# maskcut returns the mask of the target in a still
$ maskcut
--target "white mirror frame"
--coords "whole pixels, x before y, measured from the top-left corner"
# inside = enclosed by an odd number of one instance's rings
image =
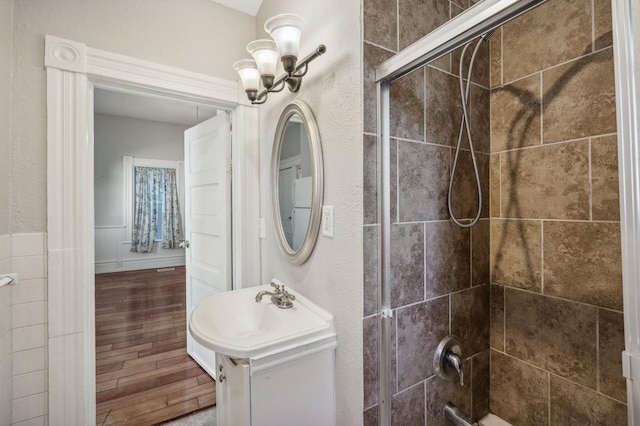
[[[295,265],[301,265],[307,260],[313,251],[317,239],[321,221],[321,214],[323,199],[323,160],[319,129],[312,111],[306,103],[296,100],[285,107],[278,122],[275,134],[272,155],[271,176],[272,209],[276,238],[281,251],[289,262]],[[311,209],[308,227],[303,242],[297,250],[293,250],[289,245],[286,239],[282,224],[279,203],[279,192],[278,187],[280,155],[284,133],[290,118],[296,114],[299,115],[305,127],[310,148],[311,162],[312,188]]]

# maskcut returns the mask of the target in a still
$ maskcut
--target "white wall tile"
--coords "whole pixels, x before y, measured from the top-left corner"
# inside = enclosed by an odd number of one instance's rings
[[[0,288],[0,311],[2,311],[10,307],[10,306],[12,302],[12,289],[16,286],[6,286]]]
[[[28,280],[20,279],[19,285],[12,286],[12,300],[14,304],[42,301],[46,301],[46,294],[47,280],[44,278],[35,279]]]
[[[11,258],[7,258],[9,259],[0,260],[0,274],[9,274],[13,272]]]
[[[4,385],[5,383],[9,382],[12,377],[12,357],[8,356],[0,362],[0,386]]]
[[[9,402],[10,403],[5,403],[0,405],[0,425],[10,425],[11,423],[11,403]]]
[[[34,302],[28,303],[14,304],[12,308],[12,328],[15,329],[22,327],[46,323],[46,306],[45,302]]]
[[[1,311],[0,312],[0,337],[12,330],[12,307],[8,307]]]
[[[42,370],[13,376],[13,399],[23,398],[29,396],[45,392],[46,390],[46,381],[47,379],[45,370]],[[44,413],[39,414],[43,415]]]
[[[10,380],[4,384],[0,384],[0,401],[2,401],[0,404],[0,425],[7,425],[11,424],[11,411],[12,403],[11,405],[12,395],[12,381]],[[7,415],[9,418],[8,422],[6,419]],[[2,411],[6,410],[6,412]]]
[[[39,417],[43,418],[45,414],[46,402],[46,393],[39,393],[41,394],[32,395],[24,398],[14,399],[12,406],[12,420],[14,424],[25,421],[25,420],[34,419]]]
[[[45,245],[45,234],[41,233],[29,233],[25,234],[15,234],[11,235],[11,251],[12,257],[45,255],[46,252]]]
[[[24,327],[13,330],[13,351],[16,352],[46,346],[46,332],[45,325],[35,325],[37,326]]]
[[[21,280],[40,278],[46,277],[46,256],[42,255],[36,256],[14,257],[12,260],[13,271],[18,274],[18,279]]]
[[[5,335],[0,335],[0,360],[4,360],[6,357],[10,356],[13,350],[12,333],[11,331],[4,334]]]
[[[37,348],[29,350],[12,353],[13,361],[13,374],[18,375],[46,369],[46,348]]]
[[[36,418],[30,419],[23,422],[14,423],[13,426],[45,426],[48,424],[46,418],[46,416],[42,416]]]
[[[0,237],[0,260],[10,259],[11,257],[11,239],[10,235],[3,235],[1,236]]]

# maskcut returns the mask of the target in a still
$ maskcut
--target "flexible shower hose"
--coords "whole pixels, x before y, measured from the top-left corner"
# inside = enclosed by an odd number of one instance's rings
[[[490,35],[483,35],[479,39],[473,51],[468,70],[466,85],[463,76],[463,71],[464,59],[467,49],[471,44],[470,42],[464,47],[460,57],[459,72],[459,80],[461,100],[462,101],[463,115],[460,127],[454,160],[452,167],[449,185],[448,198],[448,209],[451,220],[457,225],[464,228],[468,228],[474,226],[478,221],[481,215],[482,201],[481,185],[477,163],[471,135],[469,120],[468,106],[472,72],[476,55],[482,42],[487,40]],[[463,223],[455,217],[452,207],[452,201],[453,183],[456,171],[464,133],[465,129],[467,133],[469,145],[477,188],[478,200],[478,206],[475,218],[468,223]]]

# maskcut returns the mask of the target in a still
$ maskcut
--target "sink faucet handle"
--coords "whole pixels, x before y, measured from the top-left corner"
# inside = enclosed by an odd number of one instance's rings
[[[281,290],[282,293],[284,297],[285,297],[289,300],[296,300],[295,295],[292,294],[287,292],[284,285],[282,285]]]
[[[276,282],[271,282],[270,285],[275,288],[275,292],[277,293],[281,293],[283,291],[284,287],[284,285],[280,286],[281,285],[274,283]]]

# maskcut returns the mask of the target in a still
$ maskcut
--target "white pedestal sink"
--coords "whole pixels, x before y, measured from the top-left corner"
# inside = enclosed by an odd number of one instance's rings
[[[258,304],[255,299],[257,292],[274,290],[266,285],[216,294],[204,300],[192,313],[189,328],[195,340],[216,352],[216,362],[218,373],[216,389],[218,424],[231,426],[238,425],[266,426],[271,425],[331,425],[335,423],[335,358],[336,338],[332,315],[317,306],[303,296],[286,288],[296,298],[291,309],[282,309],[275,306],[267,295]]]

